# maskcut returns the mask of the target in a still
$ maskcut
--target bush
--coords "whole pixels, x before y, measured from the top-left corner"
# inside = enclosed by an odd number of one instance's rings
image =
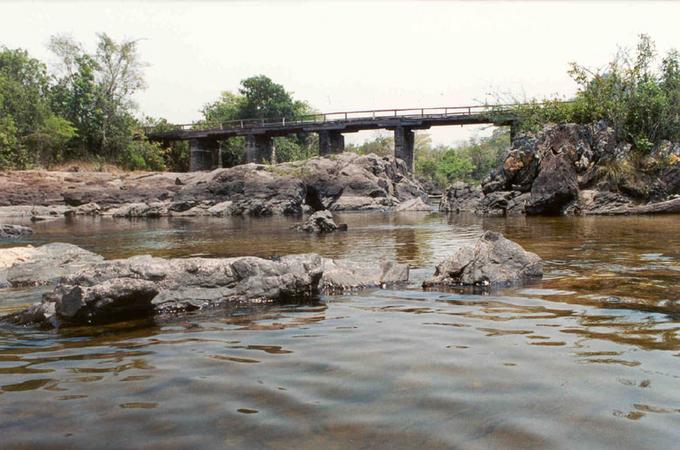
[[[121,166],[128,170],[166,171],[166,150],[162,148],[160,144],[155,142],[150,142],[144,139],[132,141],[121,154],[121,156],[118,162]]]

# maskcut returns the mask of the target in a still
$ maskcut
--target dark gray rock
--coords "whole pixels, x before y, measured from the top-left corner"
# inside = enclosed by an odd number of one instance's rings
[[[440,263],[436,268],[434,277],[424,282],[423,287],[428,288],[439,286],[471,286],[485,288],[503,287],[524,282],[542,277],[542,259],[535,254],[524,250],[520,245],[507,239],[500,233],[488,231],[474,244],[462,247],[451,258]]]
[[[481,187],[461,182],[456,182],[447,188],[440,201],[439,208],[441,212],[452,212],[456,213],[467,212],[473,212],[479,209],[480,203],[484,197]]]
[[[9,224],[0,224],[0,239],[11,238],[20,238],[18,237],[29,235],[33,233],[33,229],[29,227],[25,226]]]
[[[566,154],[562,153],[548,157],[541,162],[539,174],[534,181],[531,188],[531,195],[525,207],[527,214],[539,214],[548,215],[561,214],[564,208],[571,202],[577,198],[578,192],[578,186],[577,175],[574,167]]]
[[[339,229],[343,231],[347,229],[347,225],[341,224],[339,227],[334,221],[331,212],[326,210],[314,212],[305,222],[292,227],[297,230],[312,233],[327,233],[335,231]]]
[[[517,191],[498,191],[489,193],[483,197],[478,206],[477,213],[484,216],[490,216],[494,217],[501,216],[510,215],[523,212],[526,202],[528,198],[528,194],[523,194]]]
[[[16,323],[35,323],[55,326],[113,321],[123,317],[134,317],[194,310],[217,306],[227,302],[270,302],[280,300],[313,298],[324,293],[340,293],[354,289],[383,286],[408,281],[408,265],[389,263],[372,264],[328,259],[313,254],[287,256],[274,260],[251,257],[216,259],[203,258],[167,259],[139,256],[127,259],[101,262],[62,279],[51,293],[45,295],[42,302],[7,318]]]

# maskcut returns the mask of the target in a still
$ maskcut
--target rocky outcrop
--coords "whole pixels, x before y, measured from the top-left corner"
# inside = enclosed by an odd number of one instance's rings
[[[54,282],[60,278],[75,272],[103,260],[100,256],[71,244],[59,243],[52,243],[36,247],[32,246],[0,249],[0,279],[4,279],[7,287],[18,287],[42,285]]]
[[[479,288],[491,288],[508,286],[539,278],[543,275],[541,258],[535,254],[524,250],[520,245],[507,239],[498,232],[487,231],[475,244],[462,247],[450,258],[440,263],[436,268],[434,276],[430,279],[424,282],[423,287],[428,288],[439,286],[455,287],[462,286],[467,286]]]
[[[424,202],[428,201],[425,189],[409,175],[404,162],[396,158],[345,153],[276,165],[249,164],[206,172],[182,174],[172,173],[126,173],[118,174],[83,172],[49,172],[29,171],[0,173],[0,217],[24,217],[38,220],[69,215],[95,215],[100,214],[127,218],[173,216],[271,215],[275,214],[298,215],[304,212],[326,209],[333,211],[376,210],[391,210],[406,202],[419,198]]]
[[[497,216],[519,214],[553,215],[564,214],[654,214],[675,212],[672,196],[680,193],[680,145],[664,141],[651,152],[654,160],[662,163],[655,169],[633,171],[623,177],[632,145],[617,140],[614,130],[602,121],[592,124],[569,124],[549,125],[539,132],[518,134],[513,140],[512,146],[501,167],[483,180],[481,188],[484,195],[475,211],[482,215]]]
[[[6,319],[23,324],[29,323],[56,326],[114,321],[121,318],[188,311],[213,307],[229,302],[267,302],[291,299],[308,299],[323,294],[340,293],[359,288],[380,287],[408,281],[408,265],[390,263],[370,264],[328,259],[315,254],[285,256],[274,260],[251,257],[216,259],[207,258],[165,259],[148,256],[138,256],[126,259],[101,262],[62,278],[52,292],[45,295],[42,302]]]
[[[29,235],[33,233],[33,229],[29,227],[19,225],[5,224],[0,224],[0,239],[17,238],[24,236]]]
[[[480,187],[462,182],[456,182],[445,190],[440,201],[439,210],[443,212],[463,213],[464,212],[473,212],[477,211],[484,196]]]
[[[576,198],[578,194],[577,172],[565,152],[557,155],[551,155],[542,160],[539,167],[539,173],[531,185],[530,195],[526,204],[525,209],[528,214],[547,215],[561,214],[566,206]]]
[[[337,225],[333,219],[332,214],[326,210],[322,211],[318,211],[313,214],[304,222],[293,227],[295,230],[311,233],[329,233],[337,230],[346,231],[348,226],[344,224]]]

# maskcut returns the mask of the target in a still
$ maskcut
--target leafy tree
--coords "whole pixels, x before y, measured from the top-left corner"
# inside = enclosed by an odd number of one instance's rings
[[[231,121],[252,119],[275,120],[286,118],[292,120],[298,119],[312,112],[308,105],[304,102],[295,100],[290,92],[264,75],[258,75],[242,80],[238,93],[226,91],[221,93],[220,98],[213,102],[205,105],[202,110],[204,124],[212,126],[217,126]],[[278,137],[273,140],[276,151],[276,161],[281,162],[302,159],[306,159],[317,153],[318,143],[316,137],[305,134],[292,136]],[[232,138],[220,143],[223,164],[229,166],[241,164],[245,150],[245,140],[241,138]]]
[[[19,49],[12,50],[2,47],[0,51],[0,167],[13,168],[25,168],[35,163],[53,149],[61,151],[66,142],[74,135],[74,129],[68,121],[53,114],[47,100],[49,93],[49,78],[44,64],[28,55],[26,51]]]

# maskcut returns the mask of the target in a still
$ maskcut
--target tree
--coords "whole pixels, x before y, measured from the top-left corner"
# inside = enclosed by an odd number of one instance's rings
[[[49,89],[49,80],[45,65],[36,59],[30,57],[25,50],[17,49],[12,50],[2,47],[0,51],[0,168],[25,168],[37,162],[52,146],[61,148],[75,134],[71,124],[65,119],[56,117],[52,112],[48,101]]]
[[[263,74],[242,80],[238,93],[224,91],[216,101],[207,104],[202,108],[203,122],[211,126],[218,126],[227,122],[238,120],[257,119],[265,119],[276,120],[285,118],[293,121],[313,112],[305,102],[295,100],[292,95],[281,85],[274,82]],[[302,133],[297,135],[275,138],[276,160],[282,162],[308,158],[317,153],[318,143],[317,137]],[[241,137],[236,137],[220,143],[223,164],[229,166],[241,164],[245,150],[245,140]]]

